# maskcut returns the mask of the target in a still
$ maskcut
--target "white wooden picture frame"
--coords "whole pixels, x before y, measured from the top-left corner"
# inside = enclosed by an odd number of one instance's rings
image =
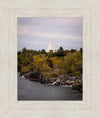
[[[38,1],[32,0],[0,0],[0,118],[74,118],[100,118],[100,81],[99,77],[100,71],[100,19],[100,1],[98,0],[46,0],[36,0]],[[17,101],[17,18],[19,17],[83,17],[83,100],[81,101]]]

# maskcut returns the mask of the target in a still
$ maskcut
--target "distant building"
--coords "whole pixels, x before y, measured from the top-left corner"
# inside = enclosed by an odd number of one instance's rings
[[[54,48],[53,45],[52,40],[51,38],[49,45],[48,44],[48,48],[47,52],[54,52]]]

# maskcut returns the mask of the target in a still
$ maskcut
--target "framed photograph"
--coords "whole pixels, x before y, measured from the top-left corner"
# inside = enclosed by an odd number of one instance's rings
[[[0,109],[0,117],[3,118],[52,118],[62,118],[71,118],[75,117],[80,118],[100,118],[100,101],[99,103],[100,97],[99,75],[100,55],[100,45],[99,47],[100,39],[99,41],[100,35],[99,33],[100,29],[100,18],[99,14],[100,8],[99,0],[80,0],[74,1],[70,0],[56,1],[47,1],[43,0],[33,1],[21,1],[15,0],[5,1],[1,0],[0,3]]]
[[[82,46],[83,30],[83,18],[81,17],[66,17],[62,18],[56,17],[44,17],[37,17],[39,18],[31,17],[19,17],[17,20],[18,29],[17,30],[17,54],[18,52],[17,58],[18,62],[17,63],[18,71],[17,69],[18,75],[18,100],[82,100],[83,92],[83,83],[82,70],[83,70],[82,66],[83,50]]]

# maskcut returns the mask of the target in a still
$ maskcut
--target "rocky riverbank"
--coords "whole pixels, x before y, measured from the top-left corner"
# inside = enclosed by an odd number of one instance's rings
[[[77,91],[82,92],[82,75],[73,76],[71,75],[58,75],[58,77],[54,78],[55,77],[49,78],[47,77],[42,75],[40,72],[31,72],[33,71],[29,72],[25,74],[24,75],[25,79],[32,80],[30,81],[35,81],[45,84],[49,84],[50,83],[55,86],[70,85],[72,85],[72,89],[79,90]]]

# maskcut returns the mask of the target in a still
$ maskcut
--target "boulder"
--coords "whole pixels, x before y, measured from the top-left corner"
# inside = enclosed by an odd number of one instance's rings
[[[48,84],[48,80],[44,77],[42,78],[40,78],[40,83],[47,84]]]
[[[66,85],[66,81],[62,82],[60,82],[60,85]]]
[[[60,79],[58,79],[52,83],[52,85],[59,86],[60,86]]]
[[[79,91],[80,92],[82,92],[82,84],[76,82],[72,84],[72,88]]]
[[[60,82],[57,82],[53,85],[57,86],[60,86]]]
[[[73,81],[69,80],[67,80],[66,83],[68,85],[72,85]]]
[[[40,81],[40,72],[35,72],[31,71],[31,72],[24,74],[25,79],[27,79],[33,81]]]
[[[55,79],[57,78],[48,78],[44,76],[40,79],[40,82],[45,84],[52,83],[57,80]]]

